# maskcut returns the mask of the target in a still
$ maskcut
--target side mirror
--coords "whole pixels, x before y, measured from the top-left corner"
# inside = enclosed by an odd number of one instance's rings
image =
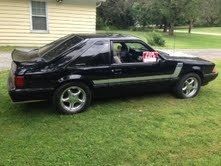
[[[158,58],[157,62],[161,64],[165,62],[165,60],[161,58]]]

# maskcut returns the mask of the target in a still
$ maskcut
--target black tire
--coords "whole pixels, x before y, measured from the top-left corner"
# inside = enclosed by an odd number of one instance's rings
[[[73,83],[68,83],[61,86],[56,90],[53,97],[53,101],[54,105],[59,112],[65,114],[70,115],[79,113],[84,111],[90,106],[92,95],[90,88],[85,84],[81,82],[71,82]],[[72,88],[70,87],[78,87],[85,92],[84,95],[85,97],[86,95],[84,104],[80,108],[73,111],[68,110],[62,105],[64,105],[61,100],[62,95],[63,95],[68,88]]]
[[[173,91],[176,96],[177,97],[181,99],[184,99],[193,98],[198,95],[199,92],[201,87],[201,79],[198,74],[194,73],[191,73],[184,75],[177,83],[173,89]],[[184,94],[183,90],[185,82],[189,79],[190,79],[193,78],[196,80],[197,80],[198,84],[198,88],[196,88],[196,89],[192,95],[188,96]]]

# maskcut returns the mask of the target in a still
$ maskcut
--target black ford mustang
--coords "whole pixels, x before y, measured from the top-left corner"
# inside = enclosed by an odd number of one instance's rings
[[[99,88],[108,88],[131,85],[136,86],[142,84],[160,84],[165,83],[172,87],[177,97],[185,99],[194,97],[198,94],[200,87],[207,84],[219,75],[215,70],[215,64],[205,60],[198,58],[174,57],[162,52],[157,52],[145,43],[136,37],[120,35],[69,35],[58,40],[43,47],[26,52],[14,50],[12,54],[12,65],[8,83],[9,93],[13,102],[29,102],[53,99],[56,108],[62,112],[68,114],[78,113],[86,109],[90,104],[94,92]]]

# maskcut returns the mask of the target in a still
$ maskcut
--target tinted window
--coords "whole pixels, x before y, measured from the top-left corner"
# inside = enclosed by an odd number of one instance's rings
[[[38,50],[40,55],[42,55],[46,53],[51,49],[55,47],[69,38],[70,38],[71,35],[66,35],[68,36],[65,36],[54,41],[39,48]]]
[[[79,64],[89,66],[101,66],[109,64],[109,57],[110,47],[109,42],[105,42],[99,41],[101,42],[97,42],[94,44],[85,52],[77,59],[71,64],[74,65]]]
[[[126,44],[129,49],[132,49],[138,51],[147,51],[148,50],[144,45],[140,43],[134,43],[136,42],[132,43],[126,43]]]
[[[39,49],[39,54],[44,54],[44,53],[46,54],[42,57],[46,62],[50,61],[54,59],[72,47],[76,45],[82,41],[83,39],[77,36],[69,38],[68,37],[66,38],[62,38],[54,42],[43,47]]]

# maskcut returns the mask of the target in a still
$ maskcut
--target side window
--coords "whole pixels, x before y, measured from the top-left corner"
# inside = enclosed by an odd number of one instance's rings
[[[157,52],[155,52],[150,48],[147,47],[141,43],[137,42],[114,42],[113,45],[113,63],[117,64],[128,63],[147,63],[152,62],[150,63],[156,62],[159,57]]]
[[[148,50],[143,44],[139,43],[126,43],[127,47],[130,49],[132,49],[136,51],[148,51]]]
[[[110,46],[109,42],[107,42],[99,41],[94,44],[78,58],[74,61],[73,65],[79,64],[87,66],[104,66],[109,64]]]

